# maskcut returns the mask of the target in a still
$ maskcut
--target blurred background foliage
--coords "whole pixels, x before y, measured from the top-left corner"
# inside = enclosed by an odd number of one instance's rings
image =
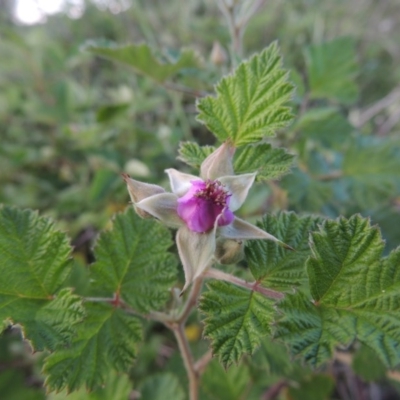
[[[120,174],[126,172],[134,178],[166,185],[165,167],[183,167],[176,158],[179,141],[194,140],[201,144],[214,144],[215,138],[196,120],[195,95],[213,92],[213,86],[239,60],[229,59],[231,40],[225,21],[216,2],[211,0],[165,1],[104,0],[94,2],[66,3],[62,12],[46,17],[46,22],[26,26],[15,17],[15,0],[0,0],[0,202],[33,209],[50,216],[72,237],[77,265],[86,265],[92,260],[91,247],[98,231],[106,226],[111,216],[127,206],[128,196]],[[240,212],[248,218],[283,209],[320,214],[331,217],[360,213],[369,217],[381,227],[389,251],[400,243],[400,3],[395,0],[299,0],[293,1],[269,0],[248,25],[243,38],[243,57],[259,52],[277,38],[297,92],[292,104],[296,118],[291,126],[278,134],[271,142],[275,146],[287,148],[296,158],[292,172],[281,180],[254,187],[249,203]],[[216,363],[204,376],[204,398],[230,399],[259,398],[261,391],[247,387],[269,369],[271,384],[285,376],[305,381],[305,391],[313,378],[321,388],[333,388],[326,375],[309,376],[297,366],[288,365],[286,359],[266,344],[257,355],[259,364],[249,360],[220,379],[230,380],[231,394],[217,395],[215,376],[224,373]],[[81,48],[90,39],[126,43],[147,43],[159,59],[178,57],[183,48],[194,49],[198,65],[181,70],[161,84],[124,66],[93,55]],[[24,343],[14,340],[15,331],[6,331],[0,342],[0,386],[3,399],[41,399],[40,357],[27,355]],[[151,392],[153,384],[145,380],[149,372],[171,367],[177,372],[183,369],[170,338],[165,338],[161,327],[150,326],[151,334],[132,373],[133,380],[140,383],[150,398],[162,398]],[[24,394],[6,388],[11,380],[25,382]],[[281,395],[288,399],[306,399],[304,392],[292,389]],[[199,336],[200,326],[193,322],[193,345],[203,349]],[[107,394],[95,394],[72,398],[108,399]],[[357,365],[365,382],[371,380],[360,361]],[[120,383],[117,392],[126,399],[126,383]],[[217,54],[211,52],[216,41],[221,47]],[[74,280],[79,292],[79,276]],[[328,398],[325,392],[317,398]],[[336,389],[337,398],[344,398]]]

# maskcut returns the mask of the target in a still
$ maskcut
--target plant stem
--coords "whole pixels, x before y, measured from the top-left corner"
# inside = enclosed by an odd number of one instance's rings
[[[190,349],[189,344],[186,337],[183,323],[179,323],[177,324],[171,324],[171,327],[176,338],[180,351],[187,373],[189,381],[189,396],[190,400],[198,400],[199,375],[195,367],[193,356]]]
[[[284,294],[270,289],[265,288],[259,285],[261,283],[257,281],[252,282],[248,282],[242,279],[230,274],[224,272],[217,269],[210,268],[205,272],[203,276],[229,282],[236,285],[259,293],[269,298],[277,300],[284,298]]]
[[[209,350],[195,363],[194,368],[200,376],[202,374],[205,369],[207,365],[212,359],[213,355],[212,354],[212,350]]]
[[[185,323],[193,308],[196,305],[198,297],[202,287],[203,281],[202,277],[199,277],[193,282],[191,290],[185,305],[183,309],[179,315],[175,320],[175,322],[183,324]]]

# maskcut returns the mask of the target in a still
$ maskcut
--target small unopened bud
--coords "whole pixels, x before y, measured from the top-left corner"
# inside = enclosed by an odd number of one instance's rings
[[[234,264],[240,261],[244,258],[244,245],[243,241],[239,240],[230,239],[226,239],[218,238],[216,244],[215,257],[220,264]]]
[[[127,185],[128,191],[135,210],[138,215],[143,218],[155,218],[151,214],[135,206],[135,204],[144,199],[153,195],[166,192],[162,187],[155,185],[141,182],[133,179],[127,174],[122,174],[122,176]]]
[[[227,60],[227,54],[225,50],[222,46],[218,41],[214,41],[210,56],[211,61],[214,65],[219,66],[226,64]]]

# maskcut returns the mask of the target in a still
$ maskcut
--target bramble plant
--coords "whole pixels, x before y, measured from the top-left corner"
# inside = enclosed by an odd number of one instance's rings
[[[187,375],[175,374],[173,362],[163,367],[165,371],[142,380],[133,393],[144,400],[173,399],[273,399],[285,391],[288,399],[328,399],[336,385],[329,368],[338,360],[349,364],[368,381],[387,376],[400,364],[400,248],[387,252],[379,227],[360,214],[328,218],[349,201],[361,213],[378,200],[387,201],[399,177],[400,165],[396,147],[358,132],[346,137],[318,133],[315,124],[343,124],[337,105],[318,105],[321,98],[350,105],[358,96],[353,79],[357,66],[351,54],[353,42],[345,37],[307,50],[305,59],[309,75],[307,94],[298,101],[289,70],[284,69],[280,49],[276,42],[245,60],[241,60],[243,32],[256,7],[238,20],[225,1],[220,2],[232,34],[232,71],[220,79],[213,94],[191,81],[191,71],[202,68],[200,56],[186,48],[176,57],[157,58],[146,44],[121,46],[103,41],[91,41],[84,47],[85,51],[126,65],[165,88],[196,96],[197,119],[216,139],[207,146],[190,139],[179,144],[179,171],[173,164],[166,171],[171,189],[122,173],[132,204],[114,217],[108,229],[100,233],[93,251],[95,260],[87,272],[71,255],[73,251],[69,237],[51,220],[35,212],[3,204],[0,209],[0,314],[4,330],[18,325],[34,351],[45,354],[43,372],[50,399],[84,399],[88,390],[103,399],[127,399],[133,388],[128,378],[132,366],[140,364],[142,343],[150,344],[150,330],[155,326],[174,337]],[[279,199],[285,188],[296,209],[314,212],[305,214],[280,210],[266,213],[258,219],[241,212],[254,187],[258,203],[264,205],[271,192]],[[362,357],[374,363],[377,369],[369,378]],[[193,345],[192,330],[202,330],[203,339]],[[78,273],[81,289],[76,289],[70,276]],[[171,80],[177,76],[189,86]],[[307,110],[311,101],[316,101],[317,107]],[[344,54],[342,61],[331,55]],[[298,104],[298,115],[291,110]],[[341,155],[343,142],[347,153]],[[298,168],[294,168],[296,151]]]

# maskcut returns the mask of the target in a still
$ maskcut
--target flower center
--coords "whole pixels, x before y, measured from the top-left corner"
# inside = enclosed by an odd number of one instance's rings
[[[216,180],[209,180],[205,181],[199,180],[190,181],[192,186],[184,196],[178,199],[178,205],[177,212],[181,219],[185,222],[189,229],[195,232],[201,233],[209,231],[214,228],[215,222],[220,226],[228,225],[233,221],[234,217],[233,213],[229,209],[229,201],[231,194],[226,190],[220,181]]]
[[[225,207],[227,204],[227,199],[231,196],[224,188],[220,181],[214,180],[216,181],[208,180],[204,182],[204,188],[199,189],[195,192],[194,196],[198,198],[213,202],[217,206]]]

